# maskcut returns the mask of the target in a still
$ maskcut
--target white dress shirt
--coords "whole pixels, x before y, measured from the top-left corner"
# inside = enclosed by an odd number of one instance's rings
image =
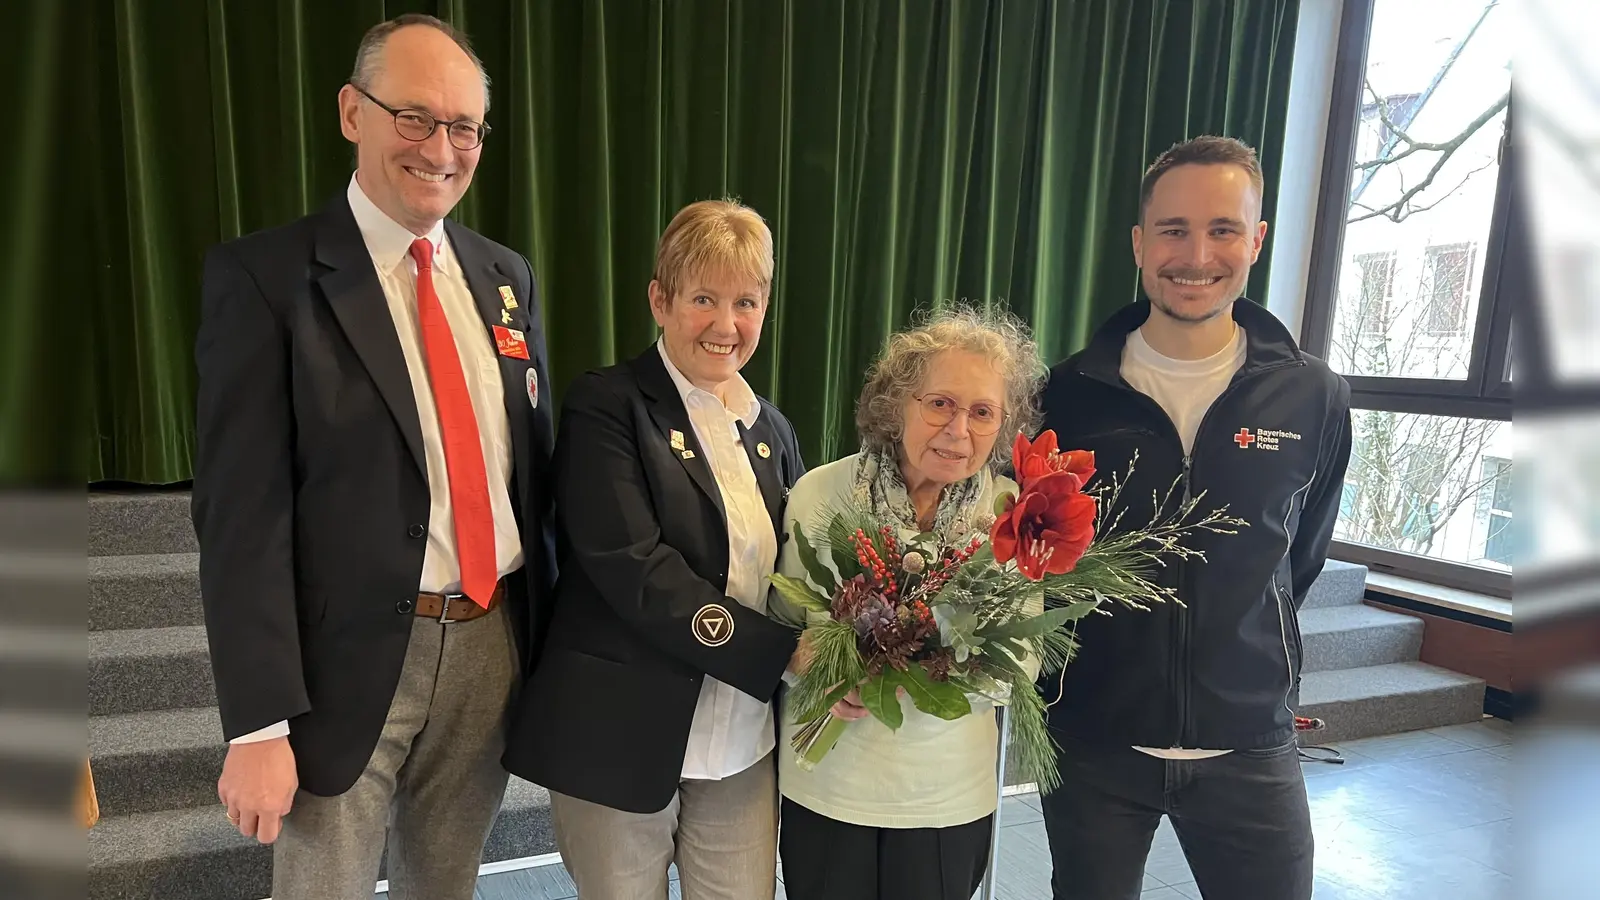
[[[748,608],[767,613],[767,584],[778,557],[776,533],[738,427],[741,421],[748,430],[759,419],[760,403],[746,381],[736,374],[726,387],[727,402],[691,384],[672,362],[658,340],[657,348],[689,415],[692,428],[720,492],[725,511],[729,545],[726,595]],[[776,743],[771,702],[757,699],[708,675],[704,679],[692,722],[681,775],[686,779],[716,780],[738,774],[765,757]]]
[[[442,435],[419,328],[416,292],[416,264],[409,251],[417,236],[382,212],[367,196],[353,175],[347,189],[347,200],[370,255],[403,351],[420,423],[430,497],[427,541],[419,586],[421,592],[459,592],[460,570]],[[425,236],[433,245],[433,285],[452,331],[479,430],[495,534],[497,568],[502,577],[523,564],[521,540],[512,509],[509,489],[512,470],[511,440],[497,352],[447,238],[442,220]],[[254,742],[289,734],[286,720],[235,739],[232,743]]]

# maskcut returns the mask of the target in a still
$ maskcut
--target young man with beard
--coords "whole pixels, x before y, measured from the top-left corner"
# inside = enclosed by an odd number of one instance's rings
[[[1236,534],[1205,534],[1193,541],[1206,558],[1168,566],[1159,575],[1183,603],[1082,620],[1080,656],[1046,687],[1051,728],[1061,745],[1062,787],[1043,798],[1057,898],[1136,899],[1152,838],[1163,815],[1170,816],[1203,896],[1211,900],[1302,900],[1312,895],[1313,839],[1293,726],[1302,658],[1296,613],[1325,561],[1350,448],[1349,387],[1321,361],[1302,352],[1277,318],[1242,295],[1269,228],[1260,218],[1264,180],[1254,150],[1231,138],[1198,137],[1159,155],[1144,176],[1132,244],[1145,299],[1114,313],[1083,350],[1054,369],[1044,399],[1045,427],[1055,430],[1063,447],[1092,449],[1100,473],[1133,473],[1121,495],[1130,527],[1149,520],[1150,499],[1177,483],[1171,502],[1194,496],[1249,523]]]

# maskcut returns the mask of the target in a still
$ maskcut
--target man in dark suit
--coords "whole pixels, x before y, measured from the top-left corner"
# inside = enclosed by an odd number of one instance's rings
[[[553,440],[543,333],[532,270],[523,256],[445,219],[469,185],[487,130],[488,78],[463,37],[437,18],[404,16],[371,29],[359,48],[353,76],[339,94],[342,133],[357,147],[357,169],[346,191],[313,216],[212,248],[205,265],[203,315],[196,351],[199,385],[194,520],[200,544],[202,590],[223,731],[230,744],[217,792],[240,832],[274,845],[275,900],[371,897],[388,831],[390,897],[471,898],[482,849],[508,777],[500,766],[506,715],[542,631],[542,610],[553,577],[548,470]]]

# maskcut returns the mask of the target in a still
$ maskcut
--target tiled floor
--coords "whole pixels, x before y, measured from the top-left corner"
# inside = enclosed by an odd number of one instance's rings
[[[1492,718],[1481,723],[1354,741],[1341,746],[1346,764],[1304,763],[1317,844],[1317,900],[1497,900],[1510,897],[1511,813],[1511,727]],[[1036,794],[1008,798],[1003,807],[997,893],[1004,900],[1049,900],[1050,860]],[[1200,896],[1171,827],[1163,822],[1150,856],[1141,900],[1198,900]],[[477,900],[566,900],[576,895],[571,880],[559,865],[482,877]],[[680,898],[673,883],[673,900]]]

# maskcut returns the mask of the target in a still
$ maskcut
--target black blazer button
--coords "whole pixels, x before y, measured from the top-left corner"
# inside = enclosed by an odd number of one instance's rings
[[[409,614],[415,609],[415,601],[409,598],[397,602],[395,606],[396,612],[400,614]]]
[[[426,534],[426,530],[421,524],[412,524],[408,530],[408,535],[412,538],[421,538]]]

